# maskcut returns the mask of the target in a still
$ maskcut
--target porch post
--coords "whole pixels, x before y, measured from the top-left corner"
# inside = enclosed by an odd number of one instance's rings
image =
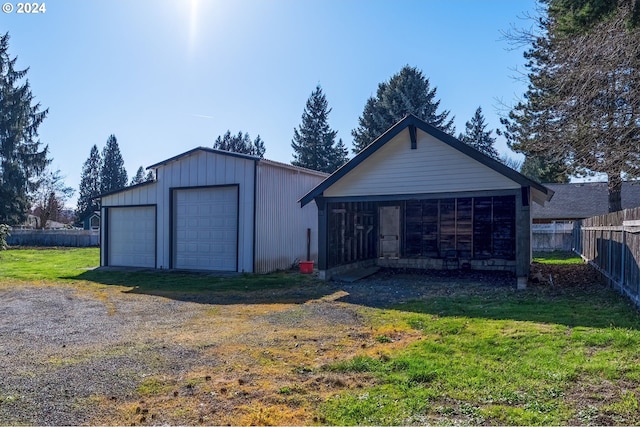
[[[521,191],[516,194],[516,265],[517,289],[525,289],[527,285],[531,260],[531,226],[529,188],[524,186]]]
[[[328,221],[327,204],[324,198],[320,196],[313,199],[315,200],[318,212],[318,264],[319,278],[322,280],[327,280],[330,278],[326,276],[328,266],[327,265],[327,253],[328,249],[327,245]]]

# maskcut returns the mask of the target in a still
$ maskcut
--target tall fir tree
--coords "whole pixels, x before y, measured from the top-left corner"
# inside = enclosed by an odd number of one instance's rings
[[[438,112],[440,101],[436,99],[436,88],[431,88],[429,80],[419,69],[406,65],[388,81],[379,84],[376,95],[367,100],[357,128],[352,130],[353,142],[353,152],[358,153],[388,129],[407,115],[412,114],[447,133],[454,135],[455,129],[453,122],[453,118],[449,119],[449,110]]]
[[[147,180],[146,179],[143,166],[140,166],[137,171],[135,175],[132,179],[130,183],[130,185],[134,185],[138,184],[143,183]]]
[[[337,131],[331,129],[328,123],[328,116],[331,111],[325,96],[319,84],[308,99],[302,115],[302,122],[298,128],[294,130],[292,144],[294,161],[290,162],[294,165],[328,173],[334,172],[348,160],[348,151],[341,139],[335,142]]]
[[[16,58],[11,59],[9,55],[9,34],[0,37],[0,223],[15,225],[21,223],[26,219],[30,205],[30,195],[38,186],[38,175],[42,174],[49,163],[47,145],[43,146],[38,137],[38,128],[48,113],[48,109],[41,110],[41,105],[35,102],[28,80],[23,81],[29,69],[16,70]]]
[[[258,135],[254,141],[251,141],[250,134],[239,131],[237,135],[232,135],[229,130],[222,136],[218,136],[214,143],[213,148],[228,151],[255,156],[262,159],[266,150],[265,145],[260,136]]]
[[[126,187],[128,182],[128,178],[124,163],[115,135],[111,134],[109,137],[102,153],[102,164],[100,176],[100,190],[103,194]]]
[[[94,144],[87,159],[83,165],[79,189],[79,194],[77,202],[76,216],[79,220],[83,219],[86,215],[99,210],[99,203],[95,198],[100,194],[101,190],[100,180],[102,165],[102,158],[96,145]]]
[[[496,160],[500,160],[499,154],[494,146],[496,139],[491,136],[492,130],[486,131],[487,126],[481,107],[478,107],[470,121],[466,122],[465,127],[465,133],[459,135],[458,139],[476,149],[486,155]]]

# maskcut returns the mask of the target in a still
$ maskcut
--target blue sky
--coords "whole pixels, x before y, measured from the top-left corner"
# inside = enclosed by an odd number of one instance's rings
[[[49,145],[53,168],[61,170],[68,185],[78,190],[82,165],[95,143],[101,151],[111,133],[116,135],[130,178],[140,165],[145,167],[198,146],[212,146],[215,138],[227,130],[248,132],[253,139],[259,134],[266,144],[266,158],[289,163],[292,159],[291,138],[299,123],[306,101],[317,84],[321,85],[331,108],[330,123],[350,149],[353,130],[368,98],[375,94],[378,84],[388,79],[405,65],[419,67],[437,90],[441,108],[452,112],[458,134],[480,105],[490,128],[496,129],[505,105],[513,105],[526,89],[526,84],[516,79],[524,63],[521,51],[511,51],[500,33],[513,26],[528,27],[531,23],[521,17],[535,9],[535,0],[321,0],[55,0],[46,2],[46,13],[36,14],[0,13],[0,32],[10,32],[10,55],[18,58],[18,68],[30,67],[28,78],[37,102],[50,111],[40,128],[40,141]],[[500,137],[496,147],[502,154],[509,152]]]

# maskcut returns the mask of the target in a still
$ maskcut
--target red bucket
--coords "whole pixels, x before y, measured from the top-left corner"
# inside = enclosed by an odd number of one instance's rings
[[[299,265],[300,267],[300,273],[306,274],[310,274],[313,273],[314,261],[300,261]]]

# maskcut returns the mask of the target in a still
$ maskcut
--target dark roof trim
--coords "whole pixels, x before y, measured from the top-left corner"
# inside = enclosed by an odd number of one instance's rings
[[[215,149],[206,147],[197,147],[190,150],[165,160],[147,167],[146,169],[155,169],[182,158],[190,155],[197,151],[201,151],[234,157],[257,161],[261,159],[255,156],[222,150]]]
[[[537,182],[533,181],[516,171],[482,153],[452,136],[423,121],[410,113],[380,136],[348,162],[300,199],[301,206],[308,204],[316,197],[321,196],[324,191],[354,169],[375,152],[409,126],[410,135],[412,126],[436,138],[470,157],[523,186],[529,186],[544,194],[548,201],[553,192]]]

